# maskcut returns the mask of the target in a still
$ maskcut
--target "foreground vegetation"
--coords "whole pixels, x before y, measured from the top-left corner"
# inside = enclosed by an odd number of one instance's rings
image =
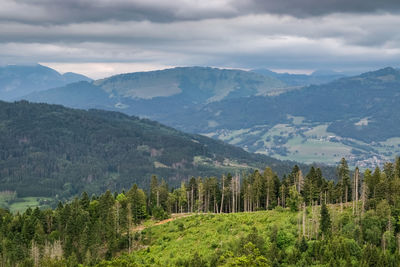
[[[398,266],[400,262],[400,159],[386,164],[383,172],[377,167],[372,174],[368,169],[362,177],[357,168],[351,176],[345,158],[337,169],[340,180],[336,184],[323,178],[321,170],[312,168],[305,177],[297,166],[281,180],[269,167],[262,172],[256,171],[243,177],[228,175],[221,178],[193,178],[179,188],[170,190],[166,182],[153,176],[147,193],[134,184],[130,190],[114,194],[109,191],[99,196],[84,194],[68,203],[60,203],[55,210],[38,208],[14,215],[4,209],[0,209],[0,254],[2,264],[6,266],[73,266],[82,265],[116,266],[279,266]],[[187,217],[160,225],[152,225],[147,219],[165,220],[173,212],[187,213]]]

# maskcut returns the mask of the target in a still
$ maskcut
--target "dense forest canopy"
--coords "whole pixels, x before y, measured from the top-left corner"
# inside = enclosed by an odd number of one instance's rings
[[[163,265],[153,258],[149,263],[143,253],[151,253],[150,246],[174,240],[167,239],[159,240],[150,229],[134,227],[150,217],[161,220],[169,217],[171,213],[206,214],[249,212],[274,209],[289,218],[290,230],[281,231],[278,224],[268,230],[269,239],[265,241],[258,229],[253,229],[248,235],[221,250],[214,250],[213,255],[187,255],[181,250],[182,257],[172,265],[187,266],[286,266],[300,262],[304,265],[329,264],[335,266],[346,264],[350,266],[397,266],[400,260],[400,158],[394,163],[387,163],[383,169],[366,170],[362,176],[357,168],[352,176],[346,162],[343,158],[337,169],[340,178],[337,183],[325,179],[320,169],[312,168],[305,175],[296,165],[281,181],[270,167],[261,172],[255,171],[244,176],[227,174],[220,177],[194,177],[177,188],[170,188],[166,182],[153,176],[150,181],[149,190],[142,190],[136,184],[126,191],[89,196],[85,191],[81,196],[68,203],[60,203],[55,210],[29,209],[22,214],[13,215],[1,208],[0,232],[1,244],[0,250],[1,260],[5,265],[44,266],[74,266],[80,262],[86,265],[117,266]],[[177,221],[178,228],[170,231],[184,232],[187,226]],[[124,257],[110,260],[122,252],[129,252]]]

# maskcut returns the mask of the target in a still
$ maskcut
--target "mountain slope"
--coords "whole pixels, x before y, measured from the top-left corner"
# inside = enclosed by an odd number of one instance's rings
[[[0,102],[0,190],[16,190],[19,196],[53,196],[68,197],[84,190],[91,192],[100,192],[107,189],[116,190],[130,187],[134,182],[146,187],[152,173],[166,179],[171,185],[178,185],[182,180],[192,176],[211,176],[256,167],[263,168],[268,165],[279,173],[287,172],[293,166],[293,162],[283,162],[261,155],[251,154],[239,148],[203,136],[183,133],[155,122],[114,112],[95,110],[84,111],[71,109],[60,106],[44,104],[34,104],[23,101],[12,103]]]
[[[114,96],[137,99],[151,99],[157,97],[166,97],[177,96],[188,101],[195,101],[198,103],[207,103],[226,99],[253,95],[266,94],[279,88],[285,87],[284,83],[272,77],[239,70],[233,70],[204,67],[181,67],[157,71],[132,73],[113,76],[102,80],[95,81],[94,84],[99,86]]]
[[[267,69],[255,69],[250,71],[257,73],[271,77],[271,76],[276,78],[287,84],[289,86],[307,86],[313,84],[322,84],[330,82],[337,79],[347,76],[342,73],[331,71],[318,70],[309,75],[303,74],[277,73]]]
[[[95,107],[110,110],[120,110],[127,114],[148,117],[159,121],[163,121],[182,113],[194,113],[208,103],[225,99],[278,93],[285,90],[286,85],[277,79],[246,71],[198,67],[185,67],[157,71],[123,74],[96,81],[90,84],[77,83],[63,87],[30,94],[20,98],[31,101],[58,104],[86,109]],[[92,95],[96,95],[96,102],[92,101]]]
[[[27,66],[17,65],[11,65],[0,67],[0,99],[5,100],[11,100],[33,92],[66,85],[66,84],[81,81],[92,81],[88,77],[78,74],[69,72],[64,74],[63,75],[52,69],[38,64],[38,65]]]
[[[93,108],[99,108],[108,110],[121,111],[127,114],[150,118],[154,120],[168,122],[172,118],[185,114],[193,114],[206,105],[224,99],[231,99],[256,95],[276,94],[286,90],[286,85],[277,79],[246,71],[198,67],[183,67],[163,70],[159,71],[141,72],[117,75],[90,83],[77,83],[40,92],[35,92],[21,98],[30,101],[65,105],[65,106],[88,109]],[[176,127],[185,128],[183,124],[172,124]]]
[[[284,158],[308,162],[324,158],[330,158],[334,162],[344,156],[351,159],[353,165],[372,166],[391,159],[400,153],[400,112],[397,107],[400,100],[400,72],[392,68],[387,68],[367,73],[357,76],[340,79],[324,85],[315,85],[269,97],[254,97],[226,100],[210,104],[194,115],[196,124],[184,129],[197,132],[202,130],[209,135],[246,148],[250,151],[264,153],[274,156],[279,155]],[[214,121],[215,128],[208,127],[210,120]],[[187,121],[179,117],[178,121]]]

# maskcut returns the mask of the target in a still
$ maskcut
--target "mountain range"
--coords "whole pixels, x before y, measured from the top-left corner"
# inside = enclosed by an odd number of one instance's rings
[[[91,79],[80,74],[70,72],[62,74],[48,67],[37,64],[38,65],[9,65],[0,67],[0,99],[5,100],[12,100],[33,92],[36,92],[56,87],[64,86],[64,85],[80,81],[91,81]]]
[[[27,95],[22,98],[35,102],[53,103],[82,109],[97,108],[117,111],[152,119],[186,132],[201,134],[239,146],[250,152],[256,152],[287,160],[293,160],[306,163],[319,162],[335,164],[343,157],[347,157],[352,166],[373,167],[393,158],[400,153],[399,114],[396,103],[399,103],[400,71],[390,67],[345,78],[340,74],[326,71],[304,76],[308,77],[308,83],[315,77],[329,77],[334,80],[327,83],[298,86],[283,77],[290,76],[292,80],[303,75],[281,74],[266,72],[262,74],[246,71],[196,67],[188,67],[149,72],[125,74],[91,82],[80,82]]]

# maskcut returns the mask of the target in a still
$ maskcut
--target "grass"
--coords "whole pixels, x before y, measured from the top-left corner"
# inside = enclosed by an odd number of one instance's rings
[[[246,213],[220,214],[205,214],[193,215],[175,220],[161,225],[157,225],[149,227],[142,231],[142,235],[147,236],[151,234],[151,245],[141,249],[129,255],[121,256],[130,262],[136,263],[140,266],[174,266],[178,261],[187,260],[193,257],[195,253],[206,259],[210,259],[219,250],[226,250],[232,247],[241,237],[246,237],[251,231],[254,226],[260,235],[268,242],[270,234],[273,228],[277,227],[279,232],[284,233],[287,241],[287,249],[289,250],[296,244],[297,238],[297,218],[298,214],[284,209]]]
[[[330,165],[334,165],[338,163],[343,156],[349,159],[349,165],[352,167],[358,166],[362,169],[375,166],[375,156],[380,161],[384,161],[393,160],[396,156],[400,154],[400,138],[392,138],[383,142],[375,143],[366,143],[358,140],[350,139],[341,139],[333,140],[335,135],[327,131],[328,124],[322,124],[318,125],[305,122],[302,117],[288,117],[294,120],[291,124],[278,124],[271,128],[264,125],[260,125],[252,128],[235,130],[227,130],[220,133],[213,133],[208,135],[222,140],[229,143],[243,147],[248,151],[264,154],[283,160],[292,160],[308,164],[316,162],[324,163]],[[274,144],[274,139],[278,136],[283,137],[288,139],[286,143],[278,145]],[[280,153],[273,149],[277,147],[286,148],[287,154]],[[353,153],[352,148],[359,152]],[[375,150],[376,153],[370,152]]]
[[[13,213],[18,213],[16,212],[23,213],[26,209],[30,208],[34,208],[38,207],[43,208],[47,207],[43,202],[50,200],[51,200],[51,198],[41,197],[28,197],[18,198],[15,193],[12,195],[8,192],[0,192],[0,207],[7,209],[8,209]]]

